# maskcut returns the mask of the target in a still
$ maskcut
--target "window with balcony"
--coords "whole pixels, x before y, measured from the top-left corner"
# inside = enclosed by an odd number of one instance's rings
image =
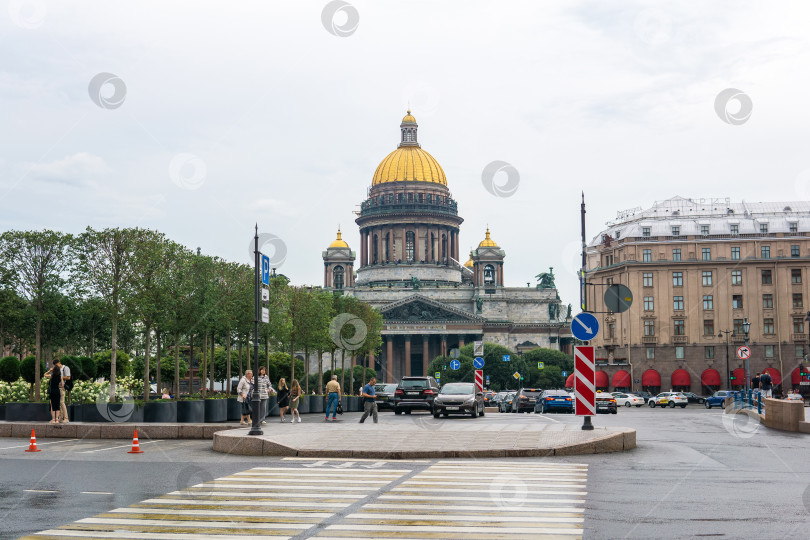
[[[673,322],[673,335],[677,336],[681,336],[685,335],[685,321],[682,319],[674,319]]]
[[[702,236],[708,236],[710,231],[710,226],[708,225],[701,225],[700,227],[700,231]]]
[[[681,257],[681,249],[679,248],[674,248],[676,249],[672,249],[672,260],[676,262],[680,262],[682,260]]]
[[[675,355],[676,359],[683,359],[685,356],[685,348],[682,346],[676,346],[675,349]]]
[[[649,320],[645,320],[644,323],[644,336],[655,336],[655,321]]]
[[[732,295],[732,308],[735,309],[743,309],[743,299],[742,295]]]
[[[803,294],[801,293],[793,293],[792,296],[792,307],[795,309],[803,308]]]
[[[739,233],[739,225],[737,224],[731,224],[730,227],[730,234],[734,236],[738,235]]]
[[[649,359],[654,359],[655,357],[655,348],[653,347],[646,347],[646,358]]]
[[[704,349],[704,358],[707,359],[711,359],[715,358],[715,350],[714,346],[705,346]]]
[[[702,274],[702,285],[705,286],[712,286],[712,271],[703,271]]]
[[[651,229],[650,227],[642,227],[642,237],[647,238],[649,238],[650,237]]]
[[[744,329],[743,327],[744,319],[733,319],[733,333],[741,337],[744,333]]]
[[[703,332],[704,336],[711,337],[715,336],[714,324],[714,320],[708,319],[703,321]]]
[[[643,301],[644,311],[654,311],[654,297],[650,296],[644,296]]]
[[[800,246],[798,245],[791,245],[791,257],[795,258],[800,257]]]
[[[683,272],[673,272],[672,274],[673,282],[673,286],[676,287],[682,287],[683,285]]]
[[[645,272],[642,276],[643,282],[643,286],[646,287],[653,287],[653,274],[650,272]]]
[[[793,334],[804,334],[804,319],[801,317],[793,317]]]
[[[652,262],[652,256],[651,249],[644,249],[643,252],[643,262]]]
[[[732,270],[731,275],[731,285],[735,286],[739,286],[742,285],[742,271],[740,270]]]
[[[732,247],[731,250],[731,260],[739,260],[740,258],[740,247]]]
[[[711,259],[711,248],[702,248],[702,260],[705,261],[710,261]]]
[[[760,223],[759,227],[761,235],[762,234],[767,234],[768,232],[768,224],[766,223]]]
[[[770,259],[770,246],[761,246],[761,258],[764,259]]]
[[[764,294],[762,295],[763,305],[763,309],[773,309],[773,295],[771,294]]]
[[[775,354],[775,346],[773,345],[765,345],[765,348],[764,353],[766,358],[774,358]]]
[[[794,284],[801,284],[802,282],[802,270],[798,268],[793,268],[795,269],[791,269],[791,283]]]
[[[682,296],[674,296],[673,299],[673,310],[678,311],[683,311],[684,309],[684,297]]]
[[[677,237],[680,236],[680,227],[678,226],[672,226],[671,229],[671,234],[673,237]]]
[[[706,310],[713,310],[713,295],[704,295],[703,298],[703,309]]]
[[[775,333],[774,330],[774,319],[772,318],[764,318],[763,321],[763,333],[771,335]]]
[[[772,285],[772,271],[769,269],[763,269],[761,272],[761,279],[762,285]]]

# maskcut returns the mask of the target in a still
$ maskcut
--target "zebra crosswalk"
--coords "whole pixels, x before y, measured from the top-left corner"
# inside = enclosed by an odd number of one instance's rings
[[[314,468],[312,463],[285,467],[257,467],[189,487],[32,535],[36,539],[59,538],[177,539],[244,538],[315,538],[319,540],[390,538],[407,539],[449,539],[477,537],[496,539],[578,538],[582,536],[588,466],[546,461],[439,461],[431,464],[387,462],[385,467],[364,468],[355,463],[320,460]]]

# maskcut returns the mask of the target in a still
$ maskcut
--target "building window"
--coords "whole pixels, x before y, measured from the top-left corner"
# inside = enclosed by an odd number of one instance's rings
[[[406,260],[412,262],[414,261],[414,255],[415,235],[411,230],[406,233]]]
[[[652,262],[652,258],[651,249],[644,249],[643,252],[643,262]]]
[[[800,344],[801,345],[795,345],[795,357],[798,358],[804,358],[805,353],[804,346]]]
[[[793,320],[793,333],[798,334],[803,334],[804,332],[804,319],[801,317],[794,317]]]
[[[703,271],[702,274],[702,285],[705,286],[712,286],[712,271]]]
[[[711,295],[704,295],[703,298],[703,309],[706,310],[713,310],[713,296]]]
[[[674,296],[673,299],[673,310],[678,311],[683,311],[684,309],[684,303],[683,296]]]
[[[620,239],[621,235],[621,231],[620,230],[616,230],[615,232],[615,236],[616,240]]]
[[[675,237],[681,236],[680,235],[680,227],[678,226],[672,226],[671,229],[671,235]]]
[[[681,250],[682,249],[678,248],[676,249],[672,249],[672,260],[676,262],[680,262],[682,260],[681,257]]]
[[[771,294],[764,294],[762,295],[763,303],[763,309],[773,309],[773,295]]]
[[[770,269],[765,269],[761,271],[761,276],[762,284],[765,285],[771,285],[772,283],[772,273]]]
[[[793,308],[803,308],[803,297],[802,293],[793,293],[792,298],[792,304]]]
[[[764,259],[770,259],[770,246],[761,246],[761,258]]]
[[[794,284],[801,284],[802,282],[802,273],[801,269],[791,269],[791,283]]]
[[[731,259],[734,260],[739,260],[740,258],[740,247],[732,247],[731,250]]]
[[[649,227],[642,227],[642,237],[647,238],[651,237],[650,236],[651,228]]]
[[[731,273],[731,285],[742,285],[742,271],[740,270],[733,270]]]
[[[800,257],[800,246],[798,245],[791,245],[791,257]]]
[[[713,359],[715,356],[715,351],[714,346],[705,346],[704,349],[704,357],[707,359]]]
[[[608,336],[606,336],[610,339],[615,339],[615,323],[609,323],[608,326]]]
[[[796,222],[791,222],[789,225],[789,232],[794,233],[798,232],[798,223]]]
[[[644,323],[644,336],[655,336],[655,321],[651,320],[645,320]]]
[[[488,263],[484,268],[484,284],[495,284],[495,271],[493,266]]]
[[[763,333],[766,334],[774,334],[774,319],[772,318],[764,318],[763,321]]]
[[[334,288],[340,290],[344,289],[344,270],[342,266],[336,266],[333,271],[333,280]]]
[[[653,275],[654,274],[645,272],[644,274],[643,272],[643,286],[646,287],[653,287]]]
[[[744,330],[743,326],[744,320],[742,319],[734,319],[733,322],[733,334],[735,334],[741,336],[744,334]]]
[[[736,295],[732,295],[732,308],[735,309],[743,309],[743,299],[742,295],[740,295],[734,294]]]
[[[711,337],[715,336],[714,335],[714,321],[710,319],[706,319],[708,320],[704,320],[703,328],[704,332],[704,336]]]
[[[676,346],[675,349],[675,355],[676,359],[683,359],[685,354],[684,347],[682,346]]]
[[[702,260],[705,261],[710,261],[711,259],[711,249],[709,248],[702,248]]]
[[[700,227],[700,231],[702,236],[707,236],[709,235],[710,227],[709,225],[701,225]]]
[[[654,359],[655,357],[655,348],[653,347],[647,347],[646,350],[646,358],[649,359]]]
[[[673,281],[673,286],[675,287],[679,287],[683,286],[683,273],[681,272],[674,272],[672,273]]]
[[[737,224],[731,224],[730,227],[730,234],[735,236],[739,234],[739,225]]]
[[[760,223],[759,229],[761,234],[767,234],[768,232],[768,224],[766,223]]]
[[[613,285],[613,279],[611,276],[610,278],[606,278],[606,284],[609,286]]]
[[[685,335],[685,321],[682,319],[674,319],[673,322],[673,335],[677,336],[681,336]]]
[[[654,298],[651,296],[646,296],[643,298],[643,302],[644,310],[647,311],[654,311]]]
[[[775,349],[774,345],[765,345],[765,357],[768,358],[774,358],[775,354]]]

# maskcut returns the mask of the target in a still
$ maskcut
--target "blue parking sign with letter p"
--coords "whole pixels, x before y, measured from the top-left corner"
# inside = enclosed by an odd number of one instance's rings
[[[270,264],[269,257],[261,253],[261,267],[262,283],[269,286],[270,270]]]

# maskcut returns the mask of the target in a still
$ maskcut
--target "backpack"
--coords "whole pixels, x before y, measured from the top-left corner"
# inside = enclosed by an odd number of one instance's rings
[[[73,385],[73,380],[72,378],[65,381],[64,382],[64,388],[66,392],[68,392],[72,391],[74,384]]]

